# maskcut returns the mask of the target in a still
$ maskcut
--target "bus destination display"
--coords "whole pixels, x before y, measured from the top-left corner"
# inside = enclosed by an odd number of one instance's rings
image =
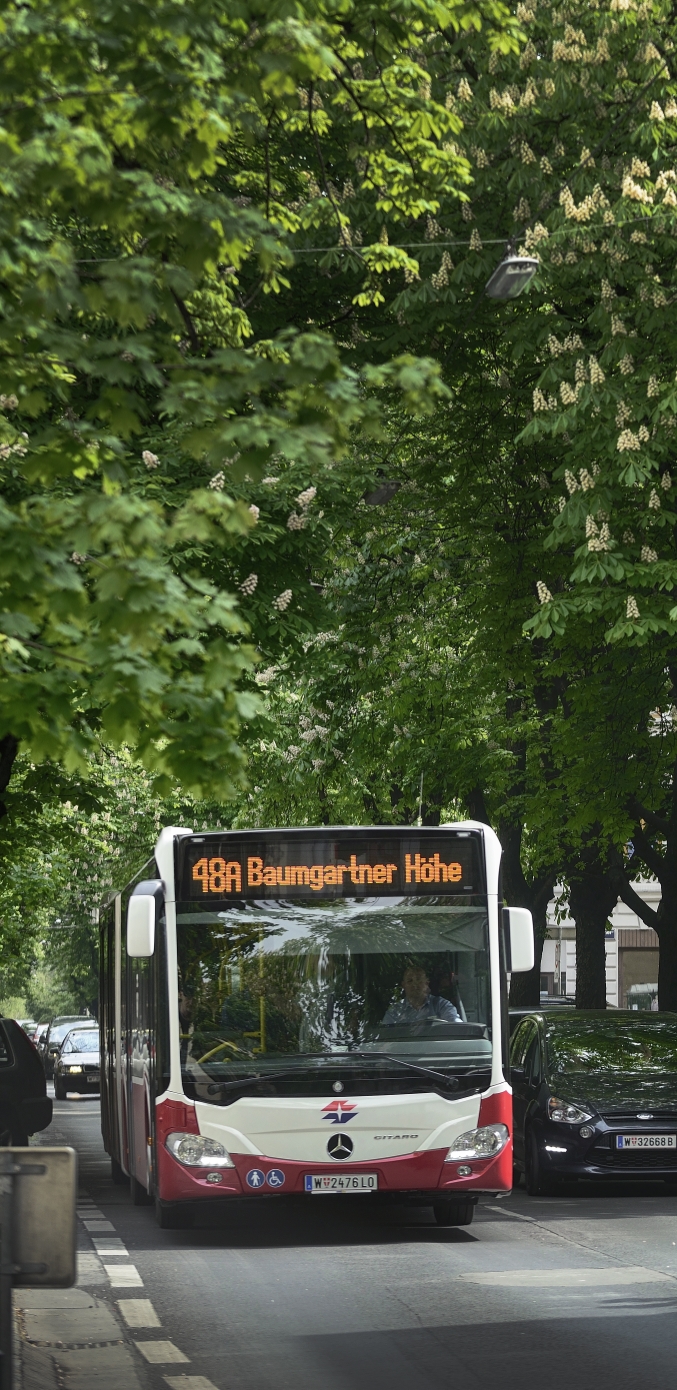
[[[483,893],[475,838],[450,835],[427,838],[420,834],[366,840],[353,838],[244,840],[237,837],[201,836],[181,841],[180,899],[185,900],[246,899],[312,897],[362,897],[366,896]]]

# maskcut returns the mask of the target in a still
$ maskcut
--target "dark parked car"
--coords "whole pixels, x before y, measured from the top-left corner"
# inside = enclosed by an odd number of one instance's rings
[[[100,1069],[99,1036],[98,1028],[91,1027],[73,1029],[66,1035],[54,1064],[54,1085],[56,1099],[65,1099],[68,1092],[98,1093],[100,1089]]]
[[[46,1128],[52,1120],[52,1100],[47,1097],[44,1069],[36,1048],[16,1021],[3,1018],[0,1022],[0,1145],[27,1145],[29,1135]]]
[[[511,1038],[522,1018],[540,1013],[549,1012],[550,1010],[569,1009],[576,1007],[574,997],[566,996],[555,996],[546,1000],[542,1000],[539,1006],[529,1006],[509,1009],[509,1028]]]
[[[564,1010],[533,1013],[520,1019],[511,1042],[511,1068],[513,1089],[515,1178],[525,1175],[527,1191],[534,1196],[556,1190],[564,1179],[646,1179],[677,1182],[677,1013],[597,1012]]]
[[[47,1032],[41,1042],[40,1050],[47,1078],[51,1079],[54,1073],[54,1062],[66,1035],[75,1025],[97,1027],[96,1021],[88,1016],[61,1016],[53,1019]]]

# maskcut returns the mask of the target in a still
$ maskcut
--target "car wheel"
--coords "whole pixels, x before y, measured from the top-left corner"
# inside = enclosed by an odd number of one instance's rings
[[[475,1206],[474,1202],[464,1199],[443,1199],[434,1203],[433,1210],[436,1222],[442,1226],[465,1226],[471,1224],[473,1219]]]
[[[554,1193],[559,1185],[556,1181],[544,1175],[535,1133],[532,1128],[528,1134],[525,1149],[525,1184],[527,1193],[531,1196],[550,1195]]]
[[[111,1178],[113,1183],[120,1186],[127,1185],[129,1181],[128,1175],[124,1171],[118,1160],[111,1156]]]
[[[58,1100],[65,1100],[67,1096],[67,1091],[65,1083],[59,1078],[55,1078],[54,1083],[54,1088],[55,1098]]]
[[[155,1198],[155,1214],[157,1223],[160,1229],[187,1229],[193,1225],[195,1211],[189,1206],[184,1204],[164,1203]]]

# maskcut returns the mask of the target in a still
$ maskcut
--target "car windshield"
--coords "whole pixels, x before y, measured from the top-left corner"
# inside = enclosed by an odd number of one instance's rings
[[[57,1025],[53,1025],[50,1031],[50,1043],[61,1043],[68,1033],[73,1029],[74,1025],[78,1022],[77,1018],[71,1018]]]
[[[213,1101],[214,1080],[227,1081],[257,1073],[315,1069],[326,1059],[352,1053],[375,1063],[383,1053],[413,1064],[439,1069],[489,1066],[492,1053],[486,907],[456,907],[440,899],[384,898],[369,901],[349,899],[320,904],[292,900],[247,903],[218,913],[178,914],[179,1013],[184,1080],[194,1094]]]
[[[548,1034],[547,1044],[551,1071],[555,1073],[612,1074],[642,1073],[661,1074],[677,1072],[677,1020],[648,1014],[643,1018],[576,1019],[559,1024]]]
[[[65,1053],[78,1052],[97,1052],[99,1049],[99,1037],[98,1030],[92,1029],[75,1034],[71,1034],[65,1041],[63,1050]]]

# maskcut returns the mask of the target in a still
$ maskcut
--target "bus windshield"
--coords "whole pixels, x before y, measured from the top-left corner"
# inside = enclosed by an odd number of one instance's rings
[[[363,1064],[394,1059],[434,1070],[459,1072],[491,1066],[491,1026],[487,915],[485,906],[456,906],[447,899],[431,896],[313,901],[293,899],[242,902],[222,911],[200,911],[192,904],[180,903],[177,924],[182,1077],[188,1094],[203,1100],[218,1101],[219,1084],[255,1075],[317,1072],[328,1058],[359,1056]]]

